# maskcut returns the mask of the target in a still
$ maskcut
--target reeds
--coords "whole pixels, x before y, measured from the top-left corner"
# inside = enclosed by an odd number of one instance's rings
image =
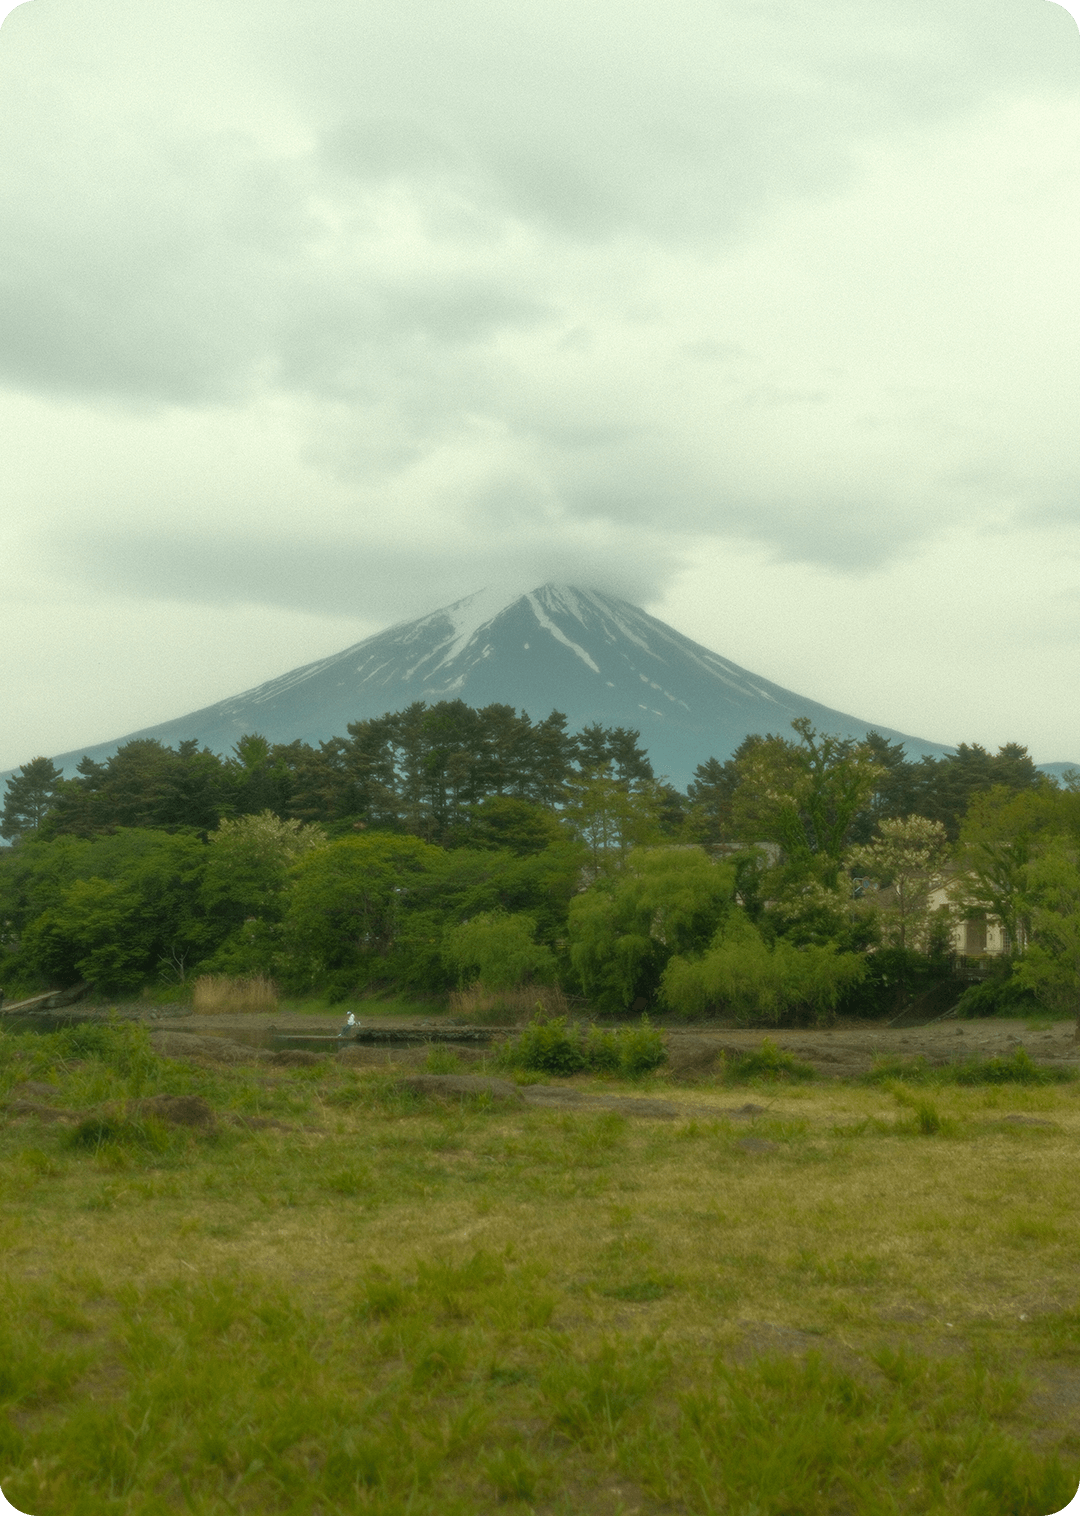
[[[539,1009],[545,1018],[565,1017],[568,1013],[568,1003],[560,986],[544,985],[524,986],[510,989],[494,990],[475,984],[463,990],[450,993],[449,1008],[454,1018],[487,1025],[517,1025],[530,1021]]]
[[[258,975],[247,978],[234,978],[218,975],[204,975],[196,978],[193,989],[193,1009],[195,1014],[205,1015],[228,1014],[252,1014],[272,1012],[277,1009],[278,995],[276,984],[266,976]]]

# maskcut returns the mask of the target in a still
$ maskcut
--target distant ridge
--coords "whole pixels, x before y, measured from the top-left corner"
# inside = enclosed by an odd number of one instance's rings
[[[55,756],[55,761],[70,775],[84,754],[101,762],[133,738],[155,738],[170,746],[191,738],[223,755],[245,734],[257,731],[272,742],[319,741],[346,734],[347,724],[420,702],[461,699],[471,706],[505,703],[540,720],[556,708],[566,714],[571,731],[593,722],[639,729],[656,771],[685,788],[696,766],[712,756],[725,761],[749,732],[788,734],[791,719],[806,715],[819,730],[860,739],[870,729],[905,745],[909,757],[944,755],[951,749],[831,709],[752,674],[622,599],[591,589],[550,582],[522,595],[488,588],[420,618],[396,625],[332,656],[304,666],[216,704],[112,741]]]

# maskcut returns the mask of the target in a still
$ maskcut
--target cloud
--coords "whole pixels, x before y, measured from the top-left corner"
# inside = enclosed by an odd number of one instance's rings
[[[0,470],[24,493],[20,551],[46,578],[201,605],[260,605],[408,615],[491,581],[613,575],[643,598],[659,594],[702,542],[758,544],[772,562],[822,565],[858,577],[902,561],[942,534],[1073,519],[1074,318],[1075,51],[1066,16],[1010,0],[853,0],[593,5],[467,0],[453,7],[238,0],[160,10],[127,0],[27,8],[0,51],[0,402],[15,440]]]

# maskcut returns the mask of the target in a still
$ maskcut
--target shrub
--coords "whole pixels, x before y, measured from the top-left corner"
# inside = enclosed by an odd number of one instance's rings
[[[955,1015],[965,1018],[977,1018],[995,1016],[1017,1018],[1043,1013],[1044,1009],[1034,992],[1011,977],[995,975],[985,980],[969,986],[960,997],[955,1006]]]
[[[649,1024],[647,1016],[643,1016],[639,1027],[625,1029],[618,1034],[620,1061],[620,1069],[623,1074],[632,1077],[654,1071],[666,1061],[667,1056],[661,1034]]]
[[[583,1071],[588,1065],[581,1032],[568,1024],[564,1017],[545,1020],[537,1016],[519,1036],[503,1046],[498,1060],[510,1067],[564,1075]]]
[[[778,1081],[789,1080],[808,1080],[814,1077],[813,1067],[780,1048],[770,1039],[765,1038],[758,1050],[739,1054],[733,1059],[721,1058],[722,1075],[728,1082],[737,1083],[759,1078]]]
[[[563,1017],[546,1020],[539,1014],[519,1036],[506,1042],[496,1058],[505,1067],[564,1075],[580,1072],[620,1073],[626,1077],[636,1077],[660,1067],[667,1057],[661,1034],[650,1026],[646,1016],[638,1027],[614,1030],[574,1027]]]

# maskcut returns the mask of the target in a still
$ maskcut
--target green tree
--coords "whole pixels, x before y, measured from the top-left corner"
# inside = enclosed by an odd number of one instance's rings
[[[21,837],[37,828],[53,805],[62,776],[61,772],[49,758],[39,756],[22,766],[19,771],[7,780],[0,835],[9,840]]]
[[[284,921],[284,974],[297,988],[310,989],[328,982],[334,987],[351,989],[385,976],[389,957],[409,907],[408,894],[443,854],[414,836],[373,834],[364,837],[348,838],[306,851],[295,866],[295,880]]]
[[[962,907],[998,917],[1010,937],[1014,954],[1022,952],[1032,930],[1029,909],[1028,868],[1043,847],[1056,836],[1080,846],[1080,793],[1047,785],[1019,791],[1000,785],[972,795],[960,831],[958,858],[960,868],[957,897]]]
[[[809,1019],[819,1024],[831,1020],[840,1001],[858,985],[867,971],[863,955],[839,952],[832,946],[797,946],[782,938],[770,945],[741,909],[725,919],[707,950],[700,957],[675,956],[665,968],[661,988],[662,1001],[679,1015],[689,1018],[713,1014],[730,1015],[743,1024],[778,1024],[788,1021]]]
[[[646,781],[634,790],[606,770],[570,779],[567,785],[568,796],[562,815],[572,834],[584,844],[595,870],[614,867],[624,863],[631,849],[658,843],[662,838],[661,820],[664,798],[656,781]]]
[[[507,850],[521,857],[537,854],[564,839],[565,834],[556,817],[547,808],[523,799],[506,795],[492,795],[469,808],[464,822],[449,839],[453,845],[486,850]]]
[[[125,744],[103,764],[84,756],[78,765],[78,779],[61,781],[45,826],[48,835],[69,834],[88,836],[120,828],[211,831],[230,805],[229,775],[220,758],[194,741],[183,741],[175,751],[154,739],[135,739]]]
[[[739,762],[739,782],[733,801],[733,822],[736,833],[750,843],[767,841],[778,845],[789,873],[816,873],[826,887],[833,888],[838,883],[844,852],[857,817],[872,795],[882,772],[868,745],[817,733],[806,717],[791,722],[800,740],[796,743],[773,735],[756,742]]]
[[[322,827],[293,819],[283,820],[268,810],[259,814],[223,820],[209,838],[201,892],[206,911],[226,935],[206,968],[235,974],[272,973],[280,945],[278,928],[288,902],[292,868],[298,860],[314,849],[328,844]]]
[[[1077,1038],[1080,1034],[1080,851],[1074,842],[1058,837],[1050,840],[1028,866],[1026,881],[1031,938],[1023,957],[1015,969],[1014,977],[1018,984],[1033,991],[1045,1005],[1077,1016]]]
[[[1037,770],[1025,747],[1016,743],[1007,743],[993,755],[977,744],[961,744],[957,751],[938,760],[926,757],[921,761],[916,774],[916,800],[911,810],[943,824],[950,841],[957,841],[965,814],[974,797],[998,786],[1016,793],[1051,788],[1049,780]]]
[[[569,904],[567,925],[571,965],[586,995],[601,1009],[612,1011],[627,1009],[638,998],[650,999],[655,993],[665,966],[675,953],[699,951],[709,941],[720,919],[732,906],[736,873],[730,865],[714,863],[701,849],[690,846],[635,848],[623,870],[602,876],[587,890],[575,896]]]
[[[204,910],[200,893],[207,849],[197,836],[131,829],[91,840],[61,838],[37,850],[46,878],[25,882],[38,907],[20,932],[12,968],[19,977],[63,984],[83,979],[105,992],[129,990],[152,980],[177,979],[217,945],[223,928]]]
[[[496,991],[516,988],[527,983],[547,984],[555,981],[556,959],[549,948],[535,940],[536,924],[529,916],[519,913],[485,912],[450,928],[444,939],[443,954],[447,962],[458,974],[462,984],[478,982],[483,988]]]

